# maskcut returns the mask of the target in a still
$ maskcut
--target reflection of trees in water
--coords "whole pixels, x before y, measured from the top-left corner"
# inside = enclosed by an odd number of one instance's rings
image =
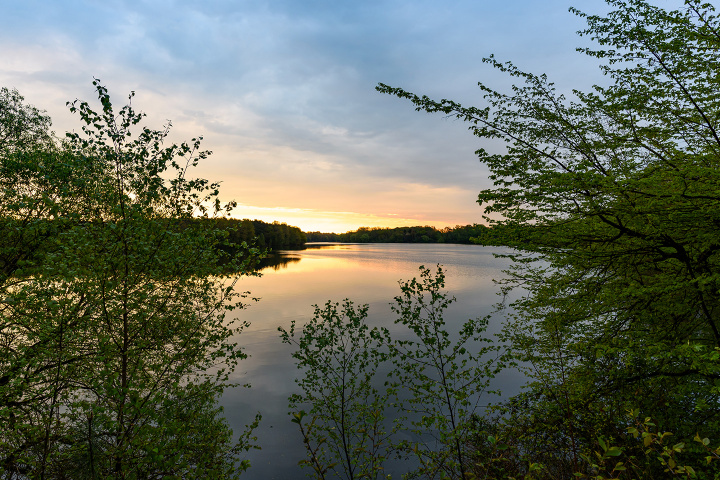
[[[298,255],[281,253],[270,253],[267,257],[260,259],[256,266],[256,270],[260,271],[267,268],[271,268],[276,271],[285,268],[290,264],[299,262],[302,258]]]
[[[290,264],[299,262],[302,258],[300,256],[289,252],[270,252],[266,257],[259,259],[248,259],[249,261],[248,267],[252,271],[258,272],[268,268],[271,268],[276,271],[286,267]],[[221,264],[227,264],[230,257],[222,258]],[[231,274],[238,273],[228,269],[225,273]]]

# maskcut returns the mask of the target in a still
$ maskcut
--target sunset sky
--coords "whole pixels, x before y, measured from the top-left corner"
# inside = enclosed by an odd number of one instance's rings
[[[606,8],[599,0],[434,0],[267,0],[146,0],[27,0],[4,2],[0,19],[0,85],[18,89],[28,102],[49,112],[56,134],[79,129],[79,121],[64,106],[69,99],[95,100],[91,79],[98,77],[108,88],[116,106],[123,105],[130,90],[137,92],[132,104],[147,114],[146,125],[159,129],[170,119],[174,142],[204,135],[204,147],[215,153],[197,168],[194,175],[222,182],[222,198],[239,202],[232,216],[284,222],[307,230],[343,232],[363,226],[431,225],[439,227],[482,222],[482,210],[475,202],[478,190],[488,185],[487,172],[473,152],[478,148],[498,149],[471,135],[462,121],[416,112],[408,102],[376,92],[374,87],[380,82],[436,98],[450,98],[464,104],[482,105],[478,80],[505,92],[511,81],[480,61],[492,53],[501,61],[511,60],[523,70],[548,74],[560,90],[587,89],[602,78],[593,61],[574,51],[589,41],[575,35],[584,23],[567,10],[571,4],[595,14]]]

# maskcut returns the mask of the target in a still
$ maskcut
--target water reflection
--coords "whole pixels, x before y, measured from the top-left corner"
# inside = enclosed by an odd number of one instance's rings
[[[249,479],[288,479],[304,477],[296,464],[305,454],[299,433],[287,414],[287,397],[295,391],[296,368],[290,356],[292,348],[280,342],[277,330],[278,326],[288,328],[292,319],[301,325],[312,317],[312,305],[349,298],[356,303],[369,303],[369,323],[389,327],[397,336],[405,333],[393,324],[390,303],[399,292],[398,281],[410,279],[418,275],[418,266],[442,264],[446,272],[446,288],[458,299],[447,311],[446,319],[449,331],[459,327],[465,320],[490,314],[499,298],[493,279],[500,279],[508,261],[492,256],[500,249],[469,245],[385,244],[361,244],[357,245],[319,245],[305,250],[280,253],[269,265],[261,270],[262,277],[243,278],[238,284],[237,289],[251,291],[253,297],[261,297],[260,302],[239,313],[238,318],[250,321],[252,326],[236,339],[251,357],[241,362],[234,378],[239,384],[250,383],[251,389],[239,388],[228,391],[222,400],[228,420],[238,433],[258,410],[263,414],[263,420],[257,434],[262,450],[247,454],[253,466],[243,477]],[[508,374],[501,378],[499,387],[506,391],[516,391],[521,380],[515,375]],[[489,333],[497,332],[502,321],[498,317],[491,324]]]
[[[263,270],[270,269],[277,271],[286,268],[290,265],[300,262],[301,256],[283,252],[272,253],[258,261],[256,268],[257,270],[262,272]]]

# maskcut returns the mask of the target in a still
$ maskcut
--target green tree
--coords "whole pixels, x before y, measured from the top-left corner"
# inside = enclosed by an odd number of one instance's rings
[[[297,339],[294,320],[289,330],[279,329],[283,343],[295,345],[297,349],[292,355],[303,375],[296,381],[303,393],[291,395],[290,406],[294,421],[301,430],[308,456],[300,465],[312,468],[315,478],[373,479],[382,477],[383,464],[391,450],[390,431],[386,430],[385,420],[386,412],[384,392],[378,389],[377,369],[388,359],[389,334],[387,329],[368,326],[366,322],[368,305],[356,306],[347,299],[342,305],[328,301],[322,309],[316,305],[313,319],[302,327]]]
[[[34,150],[42,146],[51,146],[54,140],[50,131],[51,121],[49,117],[34,107],[24,103],[24,99],[17,90],[3,87],[0,90],[0,149],[4,155],[15,152]]]
[[[407,461],[406,478],[463,478],[472,472],[478,459],[474,451],[468,449],[480,411],[479,401],[499,367],[493,354],[498,350],[483,336],[488,319],[476,319],[465,322],[457,334],[447,332],[443,317],[444,311],[453,300],[444,292],[444,272],[439,266],[436,272],[420,267],[420,278],[401,283],[401,293],[392,309],[399,315],[395,322],[409,329],[404,340],[392,339],[387,329],[367,326],[368,305],[357,307],[346,299],[342,305],[328,301],[323,308],[315,306],[315,316],[297,335],[294,321],[289,330],[280,329],[282,341],[298,347],[292,355],[303,375],[296,380],[302,392],[290,397],[291,413],[302,434],[308,456],[300,465],[312,468],[314,478],[381,478],[387,458],[401,458]]]
[[[455,340],[445,326],[444,312],[455,299],[445,292],[445,273],[439,264],[435,273],[421,265],[420,278],[400,283],[401,291],[392,308],[399,315],[395,323],[405,326],[412,333],[408,340],[397,340],[392,344],[394,368],[391,374],[398,410],[404,413],[396,417],[397,431],[411,430],[420,440],[402,442],[397,446],[404,455],[419,461],[419,468],[413,475],[429,478],[463,479],[471,471],[476,460],[472,452],[467,452],[467,443],[473,433],[474,417],[479,414],[479,402],[483,394],[488,392],[489,384],[501,367],[495,354],[498,350],[484,335],[488,319],[470,319],[463,324]]]
[[[8,277],[31,262],[47,238],[52,235],[51,228],[43,219],[53,214],[54,199],[68,186],[56,178],[63,175],[62,168],[58,168],[59,162],[52,161],[57,154],[50,129],[51,119],[35,108],[24,104],[24,98],[15,90],[0,88],[0,285],[4,284]]]
[[[200,139],[178,145],[164,146],[169,126],[160,131],[138,126],[144,117],[129,104],[117,111],[99,80],[94,81],[102,109],[97,113],[88,103],[75,101],[68,106],[83,122],[82,132],[68,134],[65,141],[37,152],[25,147],[3,155],[3,184],[11,184],[26,173],[28,186],[9,202],[3,222],[19,225],[32,234],[35,223],[51,231],[36,261],[12,272],[2,285],[0,359],[0,474],[12,478],[233,478],[249,466],[237,456],[250,446],[252,424],[235,442],[215,400],[228,384],[228,374],[244,356],[232,339],[247,325],[227,320],[224,313],[243,306],[233,288],[240,275],[249,273],[238,257],[219,261],[227,232],[201,224],[179,229],[178,218],[221,215],[233,206],[220,204],[217,184],[187,177],[189,169],[209,154],[199,149]],[[40,159],[26,168],[23,158]],[[226,264],[234,264],[231,275]]]
[[[68,227],[70,217],[76,219],[85,202],[81,200],[82,185],[72,173],[77,164],[76,159],[60,149],[49,131],[50,119],[36,108],[26,105],[17,91],[3,88],[0,92],[0,205],[0,307],[0,423],[0,471],[25,469],[23,455],[33,446],[43,445],[42,437],[48,437],[49,422],[60,395],[70,380],[57,377],[61,370],[82,356],[65,348],[62,353],[53,350],[62,322],[41,327],[35,316],[58,305],[38,304],[39,312],[24,311],[19,306],[24,300],[24,289],[33,276],[42,275],[41,258],[50,253],[58,235]],[[61,200],[73,197],[75,202]]]
[[[553,435],[573,468],[598,434],[618,437],[625,430],[624,409],[635,407],[681,437],[692,437],[697,430],[719,430],[718,366],[711,355],[720,345],[720,244],[717,233],[720,222],[720,99],[719,95],[720,22],[711,4],[690,0],[679,10],[666,10],[642,0],[606,0],[613,10],[605,16],[587,15],[575,9],[570,10],[586,20],[588,27],[579,34],[591,37],[599,47],[579,49],[599,61],[608,82],[585,93],[574,89],[571,101],[558,93],[545,75],[535,75],[491,57],[484,61],[522,83],[507,95],[480,83],[486,103],[480,107],[465,107],[450,100],[437,101],[382,84],[377,90],[410,100],[419,110],[452,115],[469,123],[472,133],[483,139],[504,140],[506,151],[494,154],[480,147],[477,154],[490,169],[494,187],[480,191],[479,202],[509,234],[503,242],[516,248],[516,263],[506,287],[524,286],[529,293],[514,303],[504,332],[535,383],[519,402],[527,422],[535,422],[535,435]]]

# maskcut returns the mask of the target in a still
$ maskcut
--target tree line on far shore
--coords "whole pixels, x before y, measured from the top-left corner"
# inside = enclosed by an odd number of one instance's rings
[[[453,228],[447,227],[440,229],[430,226],[421,226],[386,228],[376,227],[377,228],[362,227],[357,230],[344,233],[323,233],[318,231],[305,233],[308,242],[335,242],[358,243],[439,243],[462,244],[504,245],[507,241],[508,235],[507,227],[501,226],[490,227],[478,224],[464,226],[458,225]]]

